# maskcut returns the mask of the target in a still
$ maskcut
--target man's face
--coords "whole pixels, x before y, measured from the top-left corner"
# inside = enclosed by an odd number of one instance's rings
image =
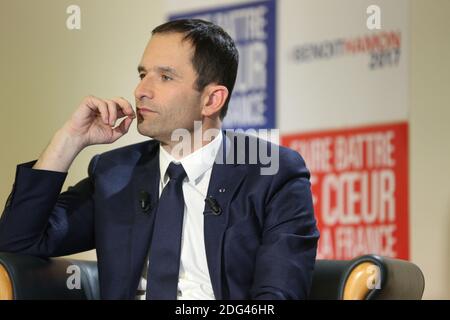
[[[138,130],[141,134],[158,140],[162,142],[169,142],[172,133],[175,129],[183,128],[192,132],[194,127],[194,121],[201,121],[201,93],[194,88],[197,76],[191,61],[194,51],[189,41],[182,41],[183,35],[179,33],[164,33],[153,35],[144,52],[139,67],[140,76],[141,80],[135,90],[138,124]]]

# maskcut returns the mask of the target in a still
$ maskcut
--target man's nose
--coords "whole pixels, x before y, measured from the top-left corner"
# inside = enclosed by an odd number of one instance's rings
[[[135,91],[135,97],[138,101],[144,99],[142,98],[153,99],[154,95],[154,91],[153,87],[152,82],[149,78],[150,77],[144,77],[139,83],[136,88]]]

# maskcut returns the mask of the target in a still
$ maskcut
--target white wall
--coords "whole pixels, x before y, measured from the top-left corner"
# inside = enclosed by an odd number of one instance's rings
[[[55,131],[69,118],[84,96],[92,94],[105,98],[120,96],[127,98],[134,105],[133,91],[138,81],[137,65],[153,28],[164,21],[164,17],[161,0],[135,0],[131,1],[113,0],[60,0],[56,1],[50,0],[31,1],[25,0],[6,0],[0,2],[0,39],[1,65],[0,80],[2,120],[0,127],[0,150],[2,150],[0,172],[0,202],[4,203],[10,191],[14,178],[16,164],[37,159]],[[63,189],[87,176],[87,164],[93,155],[113,148],[147,139],[138,134],[135,122],[129,134],[112,145],[92,146],[84,150],[73,163]],[[81,30],[69,31],[66,27],[66,7],[75,3],[81,7]],[[95,253],[92,251],[77,257],[95,259]]]
[[[425,1],[421,0],[413,0],[411,16],[411,58],[410,153],[410,217],[412,260],[422,268],[426,281],[425,298],[434,299],[450,299],[450,127],[449,123],[450,117],[450,21],[447,16],[450,11],[450,1],[444,0]]]

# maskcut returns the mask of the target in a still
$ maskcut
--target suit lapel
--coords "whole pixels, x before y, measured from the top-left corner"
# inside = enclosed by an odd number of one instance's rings
[[[134,220],[131,238],[130,248],[131,266],[129,295],[132,300],[135,296],[139,281],[143,270],[144,264],[147,260],[147,256],[151,239],[155,214],[157,208],[159,197],[159,185],[160,181],[159,160],[159,143],[152,143],[147,153],[143,155],[135,170],[133,177],[133,197]],[[149,207],[143,209],[142,207],[144,198]]]
[[[213,197],[220,206],[222,211],[220,215],[215,215],[209,207],[205,204],[204,217],[204,227],[205,247],[209,271],[214,293],[216,299],[223,299],[222,273],[223,241],[224,234],[226,229],[229,215],[229,206],[230,202],[246,175],[245,166],[239,165],[234,157],[235,153],[230,151],[230,142],[225,133],[221,150],[218,154],[215,162],[213,166],[207,196]]]

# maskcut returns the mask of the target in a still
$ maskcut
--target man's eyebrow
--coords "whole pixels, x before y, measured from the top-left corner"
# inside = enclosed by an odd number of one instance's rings
[[[147,70],[146,69],[143,65],[140,65],[137,67],[137,71],[140,73]]]
[[[169,73],[175,76],[181,77],[179,73],[173,68],[169,66],[158,66],[154,68],[156,71],[161,72]],[[137,69],[139,73],[143,72],[147,72],[147,70],[143,65],[139,65]]]
[[[171,73],[171,74],[176,76],[180,76],[178,72],[173,68],[168,66],[160,66],[155,68],[160,72],[164,72]]]

